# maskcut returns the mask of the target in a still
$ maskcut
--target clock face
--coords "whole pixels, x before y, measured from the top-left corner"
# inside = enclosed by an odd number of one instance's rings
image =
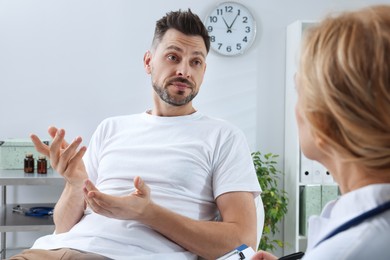
[[[250,47],[254,40],[256,33],[256,23],[252,15],[246,7],[238,3],[232,2],[224,2],[215,7],[206,18],[205,25],[208,31],[210,37],[211,47],[213,50],[222,55],[231,56],[242,54]]]

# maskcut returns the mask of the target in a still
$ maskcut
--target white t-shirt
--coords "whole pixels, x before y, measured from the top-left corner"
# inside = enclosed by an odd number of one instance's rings
[[[337,200],[329,203],[324,207],[321,216],[314,216],[309,219],[308,247],[304,260],[327,260],[331,259],[344,260],[363,260],[370,259],[381,260],[390,259],[390,210],[367,220],[358,225],[340,233],[321,243],[315,247],[321,240],[338,227],[355,217],[376,207],[386,202],[390,201],[390,184],[376,184],[364,187],[348,193],[342,196]]]
[[[207,117],[198,112],[186,116],[174,117],[158,117],[146,113],[110,118],[103,121],[98,127],[92,138],[84,160],[89,177],[99,190],[105,193],[120,196],[134,192],[133,181],[134,176],[140,176],[151,189],[151,198],[156,204],[193,219],[202,220],[213,220],[219,215],[215,200],[218,196],[227,192],[242,191],[252,192],[255,198],[261,191],[257,179],[249,149],[243,134],[239,129],[224,121]],[[196,259],[196,256],[148,227],[136,221],[124,221],[105,217],[92,212],[86,216],[67,233],[46,236],[37,240],[33,248],[49,249],[68,247],[100,254],[115,259]]]

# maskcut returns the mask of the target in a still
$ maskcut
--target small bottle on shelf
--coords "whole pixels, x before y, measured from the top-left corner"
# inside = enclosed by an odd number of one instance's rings
[[[38,160],[37,161],[37,173],[40,174],[47,174],[47,161],[45,156],[39,156]]]
[[[34,173],[34,161],[33,154],[26,154],[26,156],[24,160],[24,172],[27,173]]]

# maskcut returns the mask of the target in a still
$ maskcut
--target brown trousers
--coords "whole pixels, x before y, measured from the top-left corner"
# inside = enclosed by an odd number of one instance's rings
[[[13,256],[8,259],[12,260],[68,260],[107,260],[111,259],[101,255],[96,254],[68,248],[61,248],[59,249],[48,250],[34,249],[28,249],[23,251],[19,254]]]

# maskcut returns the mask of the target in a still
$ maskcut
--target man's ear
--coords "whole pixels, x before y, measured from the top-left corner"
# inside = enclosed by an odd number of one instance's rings
[[[150,51],[146,51],[146,53],[144,55],[144,60],[143,58],[144,64],[144,68],[147,74],[151,74],[151,63],[150,65],[152,57],[152,56]]]

